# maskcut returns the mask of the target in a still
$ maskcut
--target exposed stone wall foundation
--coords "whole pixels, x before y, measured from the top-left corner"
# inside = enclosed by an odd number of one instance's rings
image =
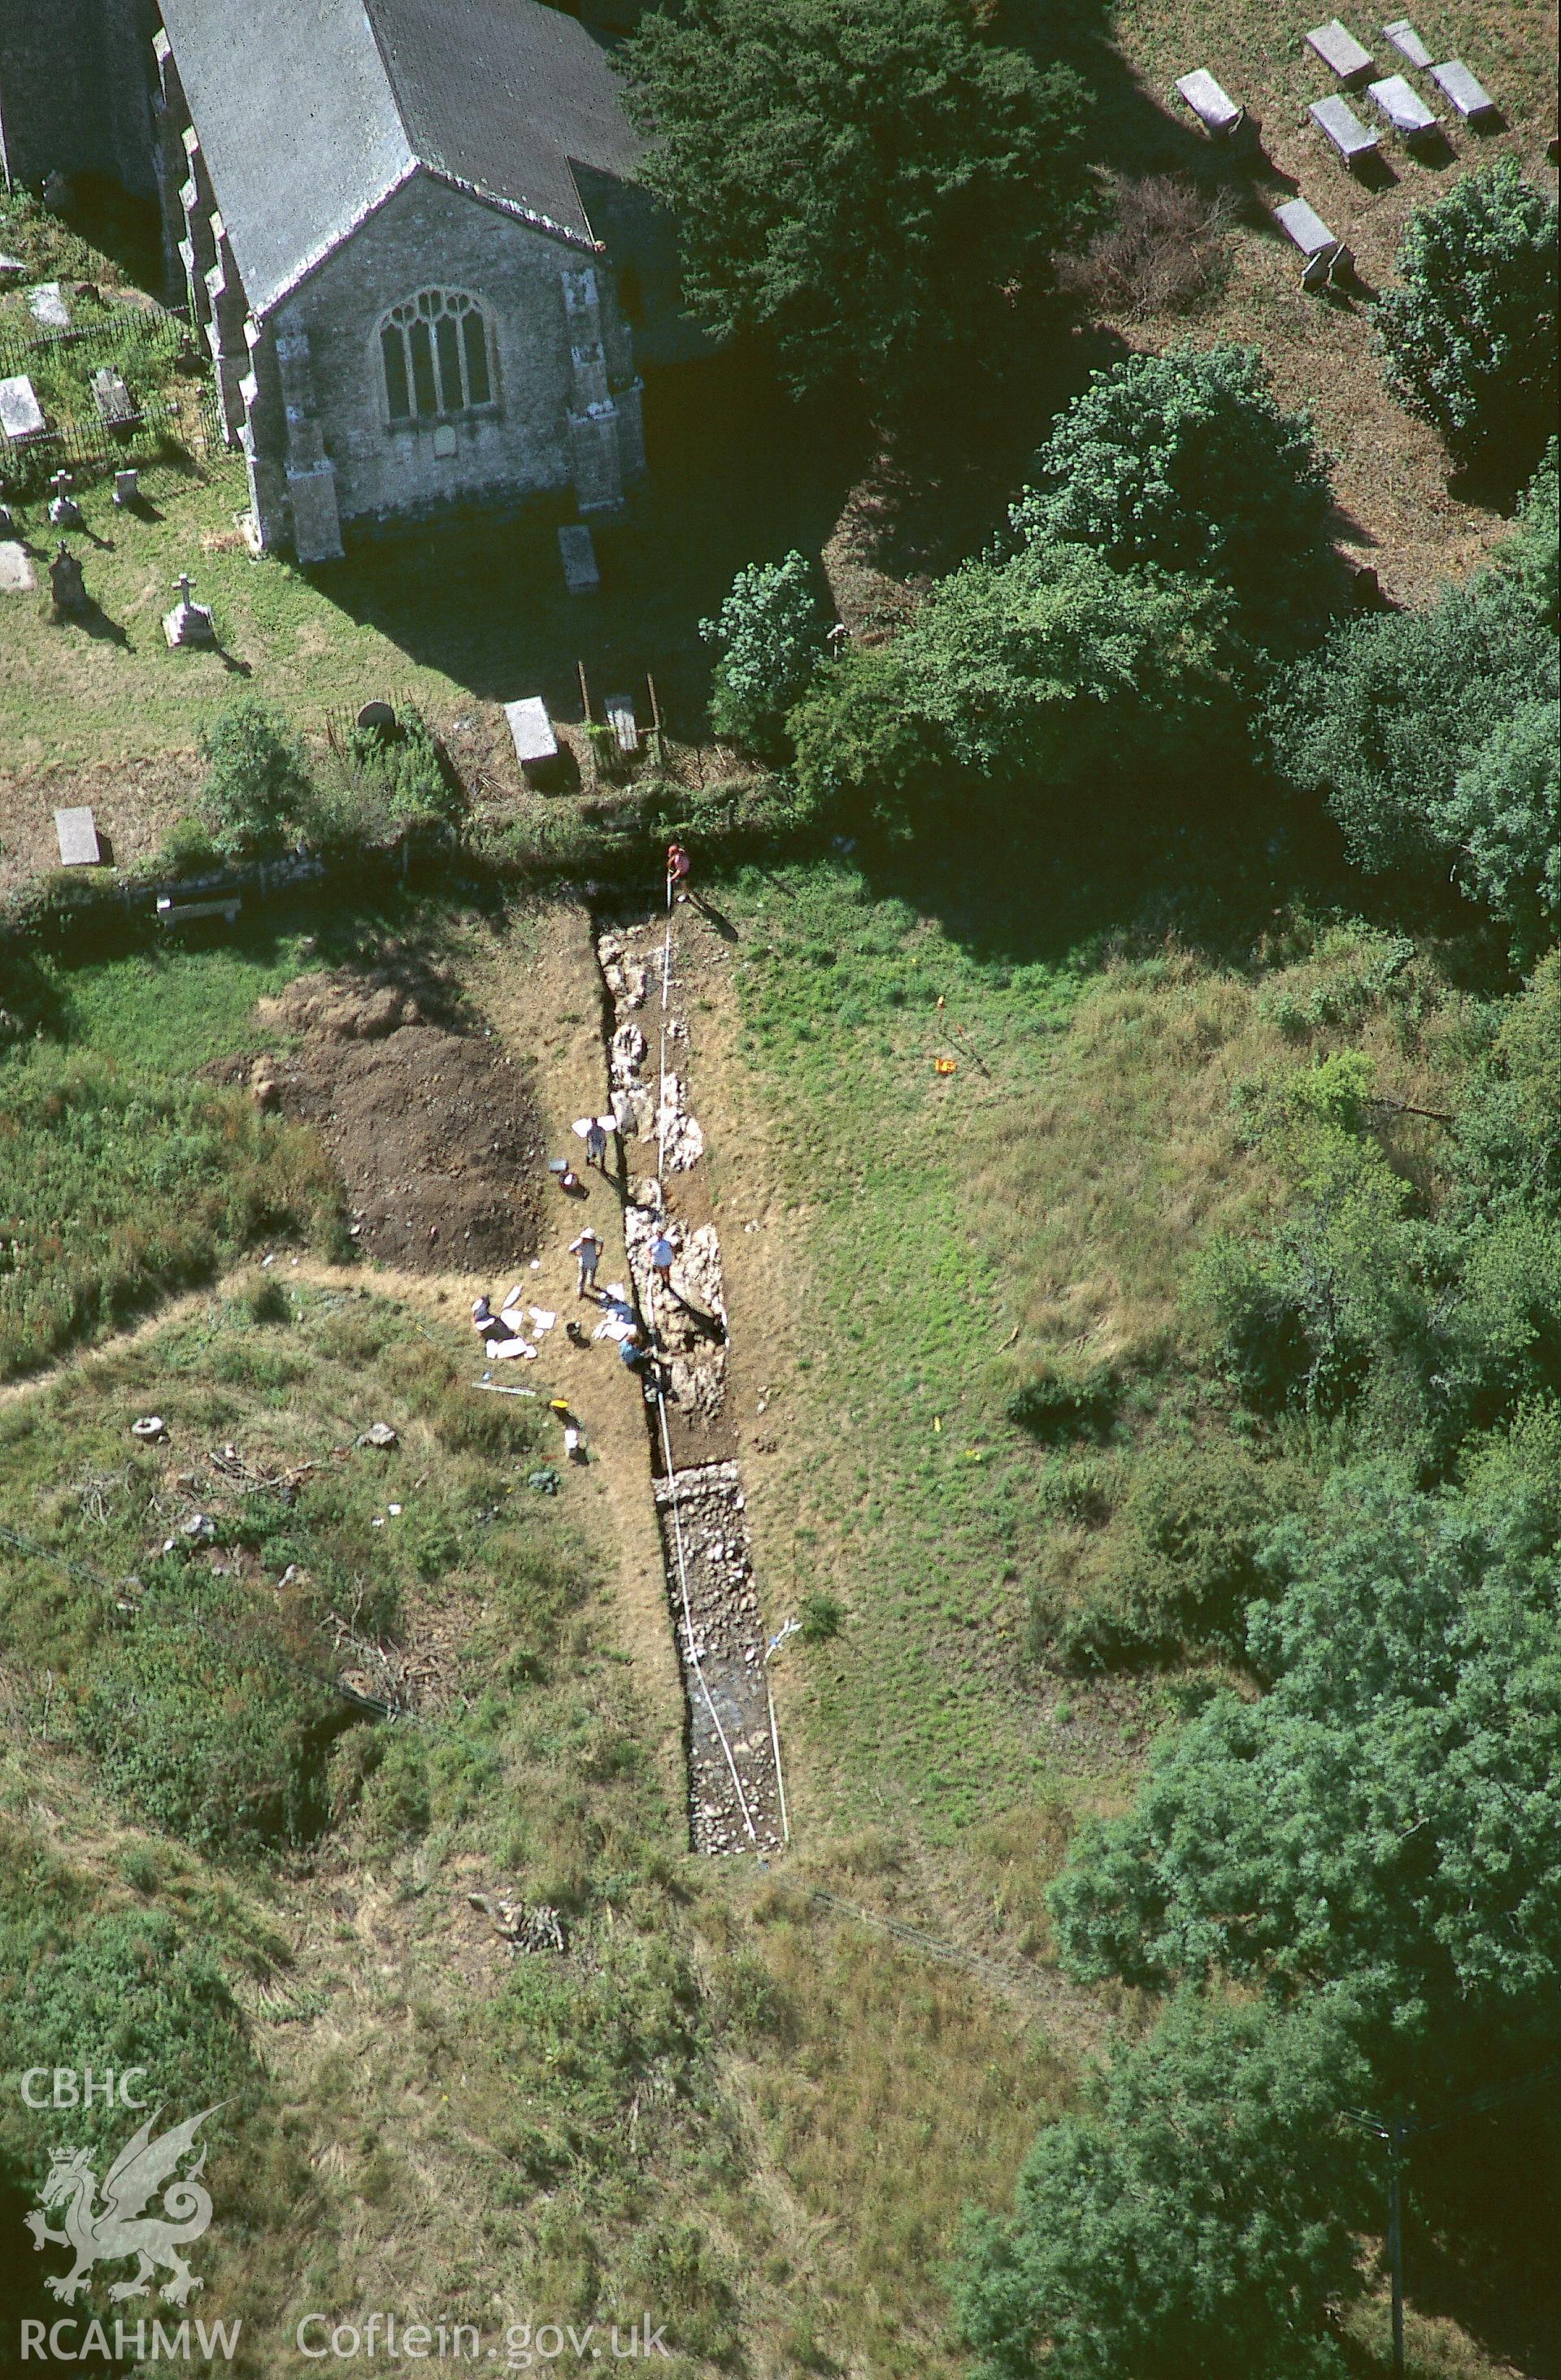
[[[645,1390],[667,1597],[687,1704],[689,1841],[703,1852],[779,1852],[787,1839],[784,1785],[767,1675],[764,1618],[746,1518],[746,1500],[726,1402],[728,1318],[718,1231],[708,1215],[703,1133],[691,1105],[689,1022],[674,969],[664,966],[665,923],[654,921],[600,934],[597,948],[605,990],[609,1088],[625,1164],[624,1232],[633,1303],[654,1342],[662,1393]],[[650,1261],[652,1244],[668,1226],[677,1242],[670,1291],[656,1278]]]

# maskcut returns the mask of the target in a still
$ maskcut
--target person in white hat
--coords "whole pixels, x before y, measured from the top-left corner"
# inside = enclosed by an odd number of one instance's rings
[[[577,1294],[580,1299],[594,1293],[596,1272],[603,1248],[603,1242],[592,1227],[588,1224],[569,1245],[569,1253],[577,1255],[578,1264]]]

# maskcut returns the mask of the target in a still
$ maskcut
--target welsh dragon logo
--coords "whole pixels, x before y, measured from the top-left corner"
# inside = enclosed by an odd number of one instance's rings
[[[217,2109],[213,2107],[152,2139],[152,2128],[162,2111],[157,2108],[117,2155],[100,2187],[86,2149],[56,2149],[42,2192],[42,2205],[24,2216],[37,2251],[54,2243],[72,2249],[76,2263],[66,2276],[45,2276],[44,2287],[61,2301],[71,2304],[86,2285],[94,2264],[138,2258],[136,2276],[109,2288],[111,2301],[148,2296],[157,2265],[165,2266],[171,2277],[159,2292],[163,2299],[181,2307],[202,2284],[179,2252],[205,2232],[213,2216],[213,2201],[201,2181],[208,2153],[205,2143],[186,2175],[177,2174],[179,2162],[191,2151],[199,2127]],[[64,2229],[50,2228],[45,2210],[64,2204]],[[165,2181],[159,2216],[143,2214],[148,2202]]]

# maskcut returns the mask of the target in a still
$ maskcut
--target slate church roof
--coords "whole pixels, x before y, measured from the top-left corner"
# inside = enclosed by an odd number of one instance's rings
[[[603,46],[579,22],[533,0],[161,0],[161,11],[223,218],[253,312],[263,316],[420,167],[582,246],[596,242],[572,165],[619,180],[632,180],[643,146],[621,110],[622,85]]]

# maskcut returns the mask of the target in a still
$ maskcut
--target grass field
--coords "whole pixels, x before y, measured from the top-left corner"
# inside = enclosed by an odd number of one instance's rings
[[[71,969],[45,960],[29,965],[10,996],[41,1028],[0,1047],[0,1235],[7,1251],[0,1273],[0,1371],[28,1369],[72,1342],[123,1323],[165,1291],[201,1280],[262,1233],[335,1245],[335,1182],[315,1144],[277,1119],[259,1114],[246,1094],[199,1080],[199,1069],[253,1042],[253,1003],[300,970],[309,925],[316,949],[351,951],[372,920],[326,921],[300,913],[290,920],[278,916],[238,941],[210,948],[159,948]]]
[[[1385,1096],[1412,1106],[1441,1105],[1462,1061],[1475,1004],[1407,942],[1363,926],[1299,920],[1272,929],[1266,965],[1241,971],[1169,941],[1114,940],[1090,917],[1090,894],[1024,921],[1022,888],[940,900],[941,920],[840,864],[744,880],[738,978],[742,1042],[779,1203],[792,1208],[785,1262],[798,1287],[769,1400],[790,1458],[763,1492],[794,1598],[828,1587],[846,1607],[839,1638],[803,1651],[809,1722],[833,1761],[836,1820],[858,1825],[911,1808],[921,1832],[945,1837],[1046,1789],[1102,1792],[1140,1745],[1153,1706],[1122,1684],[1101,1695],[1022,1672],[1026,1612],[1040,1574],[1082,1515],[1106,1519],[1141,1445],[1194,1445],[1226,1430],[1230,1413],[1190,1292],[1197,1254],[1217,1231],[1255,1225],[1275,1209],[1280,1185],[1241,1138],[1233,1098],[1239,1085],[1351,1046],[1370,1054]],[[1007,1395],[1044,1366],[1082,1379],[1104,1364],[1120,1376],[1122,1409],[1108,1449],[1047,1453],[1005,1416]],[[1409,1178],[1433,1178],[1436,1128],[1400,1116],[1393,1154]]]
[[[186,1960],[214,1959],[230,2020],[187,2045],[192,2090],[234,2058],[247,2076],[243,2120],[213,2159],[213,2187],[241,2209],[243,2240],[218,2257],[201,2309],[208,2320],[242,2311],[254,2346],[238,2369],[271,2374],[287,2325],[313,2307],[342,2316],[409,2299],[424,2320],[626,2319],[649,2305],[679,2351],[667,2370],[951,2372],[940,2273],[961,2198],[1004,2190],[1041,2107],[1067,2086],[1044,2041],[970,1983],[814,1911],[795,1891],[750,1890],[685,1856],[680,1815],[661,1803],[604,1584],[603,1508],[583,1481],[552,1500],[526,1485],[540,1458],[507,1409],[445,1387],[456,1342],[367,1293],[291,1291],[279,1308],[233,1296],[0,1416],[0,1448],[39,1551],[6,1560],[3,1790],[18,1811],[43,1787],[75,1880],[56,1883],[50,1985],[19,1943],[13,2021],[72,2030],[72,2054],[115,2054],[109,2012],[81,2005],[74,1973],[118,1953],[116,1926],[161,1923]],[[338,1732],[313,1806],[329,1820],[306,1849],[246,1857],[227,1784],[288,1745],[289,1652],[317,1668],[300,1617],[275,1641],[283,1556],[304,1570],[309,1593],[433,1669],[420,1717],[392,1732]],[[225,1439],[254,1471],[319,1460],[384,1413],[402,1428],[397,1451],[330,1461],[283,1517],[204,1468],[204,1448]],[[569,1955],[513,1963],[465,1899],[493,1889],[561,1910]],[[250,1666],[282,1663],[264,1748],[189,1702],[189,1658],[231,1695],[245,1673],[237,1631]],[[177,1626],[159,1609],[176,1590],[145,1553],[191,1501],[172,1478],[194,1464],[220,1548],[180,1568]],[[155,1399],[171,1430],[164,1454],[124,1461],[126,1417]],[[31,2179],[32,2135],[12,2123],[3,2144],[16,2188]],[[118,1582],[132,1562],[144,1583],[128,1640]],[[45,1852],[26,1823],[11,1846],[18,1873]],[[241,1559],[241,1585],[215,1574]]]
[[[1196,1280],[1210,1238],[1272,1219],[1285,1188],[1238,1129],[1241,1086],[1358,1049],[1391,1100],[1445,1112],[1482,1029],[1477,961],[1294,903],[1258,876],[1174,894],[1137,926],[1135,863],[963,843],[958,817],[933,848],[759,867],[709,888],[723,932],[690,925],[691,1059],[733,1314],[731,1383],[766,1622],[803,1620],[774,1663],[797,1842],[771,1871],[688,1854],[678,1724],[654,1699],[665,1613],[631,1576],[651,1489],[637,1405],[570,1467],[535,1405],[472,1392],[461,1281],[258,1259],[261,1241],[342,1251],[335,1184],[317,1146],[196,1073],[254,1043],[253,1005],[306,966],[369,958],[391,936],[447,971],[536,1078],[545,1130],[562,1132],[599,1072],[589,917],[570,907],[572,975],[548,946],[549,913],[479,917],[430,899],[335,915],[303,905],[221,942],[23,972],[0,1076],[0,2068],[159,2059],[181,2105],[226,2100],[201,2315],[244,2317],[239,2373],[272,2380],[303,2313],[482,2323],[663,2323],[687,2380],[958,2380],[946,2276],[964,2206],[1001,2207],[1039,2125],[1075,2104],[1083,2062],[1154,2015],[1142,1995],[1070,1985],[1055,1966],[1044,1897],[1079,1815],[1125,1804],[1151,1744],[1231,1662],[1207,1639],[1102,1670],[1067,1647],[1141,1542],[1146,1489],[1194,1461],[1255,1463],[1303,1504],[1339,1451],[1323,1428],[1249,1423],[1217,1374]],[[604,592],[584,607],[561,595],[553,516],[442,523],[310,574],[245,550],[236,457],[152,470],[138,518],[86,492],[89,627],[51,626],[41,599],[0,596],[0,879],[50,864],[54,802],[90,799],[127,860],[191,805],[201,731],[239,692],[274,698],[309,732],[373,695],[414,698],[438,724],[534,690],[574,716],[581,661],[598,695],[650,672],[679,733],[700,734],[706,657],[696,633],[739,565],[797,546],[820,554],[853,623],[989,534],[1059,401],[1126,346],[1254,338],[1333,454],[1341,537],[1405,601],[1475,564],[1500,528],[1499,492],[1451,488],[1437,443],[1387,402],[1362,302],[1306,299],[1263,209],[1299,187],[1384,282],[1406,215],[1466,164],[1510,150],[1539,177],[1553,121],[1552,12],[1531,0],[1460,0],[1420,30],[1483,77],[1507,125],[1370,188],[1348,180],[1304,115],[1327,73],[1258,0],[1127,0],[1072,12],[1108,170],[1226,179],[1171,88],[1201,63],[1262,117],[1268,165],[1242,173],[1224,275],[1191,315],[1051,334],[992,443],[955,394],[931,464],[793,412],[738,362],[650,386],[651,488],[602,547]],[[0,2270],[35,2313],[43,2262],[17,2248],[47,2145],[12,2095],[0,2108]],[[1409,2318],[1414,2380],[1519,2380],[1443,2312]],[[1044,1442],[1009,1415],[1016,1391],[1058,1381],[1101,1400],[1100,1420]],[[216,615],[218,650],[169,654],[158,626],[183,568]],[[511,1952],[473,1894],[557,1912],[565,1951]],[[1379,1138],[1407,1181],[1435,1191],[1439,1126],[1396,1111]],[[1382,2296],[1350,2318],[1361,2380],[1389,2369]],[[30,225],[34,268],[89,273],[94,252]],[[331,1680],[409,1696],[392,1724],[348,1709]],[[890,1938],[872,1916],[916,1926],[950,1957]]]
[[[1109,1334],[1143,1393],[1128,1445],[1186,1421],[1179,1251],[1267,1193],[1233,1155],[1228,1085],[1244,1069],[1362,1037],[1405,1097],[1457,1022],[1457,999],[1383,1000],[1370,937],[1300,932],[1253,981],[1181,953],[1115,954],[1090,892],[1044,931],[1027,889],[976,906],[945,881],[933,908],[836,862],[730,887],[739,1006],[708,976],[694,1011],[726,1245],[779,1250],[794,1319],[762,1334],[736,1270],[738,1347],[762,1366],[776,1456],[748,1473],[771,1616],[833,1595],[843,1624],[788,1645],[778,1680],[801,1838],[792,1871],[764,1878],[689,1858],[615,1604],[615,1507],[598,1464],[543,1496],[530,1481],[550,1454],[458,1387],[449,1307],[251,1272],[172,1322],[15,1399],[0,1415],[0,1456],[29,1546],[10,1551],[0,1628],[0,1798],[18,1816],[15,1864],[60,1859],[50,2022],[90,2030],[69,1977],[145,1956],[143,1925],[215,2017],[185,2042],[191,2078],[241,2076],[242,2128],[213,2171],[243,2221],[213,2266],[207,2316],[243,2309],[260,2373],[299,2313],[404,2303],[410,2258],[427,2318],[609,2319],[633,2302],[665,2315],[685,2372],[957,2374],[944,2277],[962,2203],[1000,2204],[1039,2121],[1071,2103],[1079,2059],[1139,2010],[1054,1978],[1041,1900],[1077,1808],[1119,1798],[1163,1700],[1157,1685],[1036,1675],[1021,1641],[1038,1551],[1058,1532],[1055,1467],[1002,1417],[1011,1379],[1088,1333]],[[55,985],[79,1054],[143,1045],[156,1071],[244,1043],[249,1002],[299,962],[296,939],[101,965]],[[427,1674],[415,1723],[318,1733],[322,1669],[377,1645]],[[1030,1970],[1032,2007],[807,1898],[810,1884]],[[519,1003],[506,1028],[545,1051],[552,1008],[525,1009],[524,934],[489,945],[436,911],[386,919],[459,971],[480,946]],[[475,1889],[560,1908],[568,1953],[512,1963],[465,1896]],[[1418,2374],[1485,2380],[1495,2371],[1447,2324],[1416,2330]],[[217,1548],[165,1565],[155,1552],[196,1502],[217,1518]],[[133,1451],[127,1421],[152,1409],[170,1426],[165,1449]],[[315,1461],[290,1506],[251,1482]],[[352,1444],[379,1417],[402,1434],[384,1458]],[[1013,1196],[1016,1146],[1038,1160],[1036,1195]],[[224,1691],[217,1718],[190,1690],[191,1665]],[[1089,1245],[1083,1305],[1057,1292]],[[18,2192],[31,2137],[3,2143]],[[254,1810],[289,1832],[259,1855]],[[232,1445],[250,1482],[210,1463]]]

